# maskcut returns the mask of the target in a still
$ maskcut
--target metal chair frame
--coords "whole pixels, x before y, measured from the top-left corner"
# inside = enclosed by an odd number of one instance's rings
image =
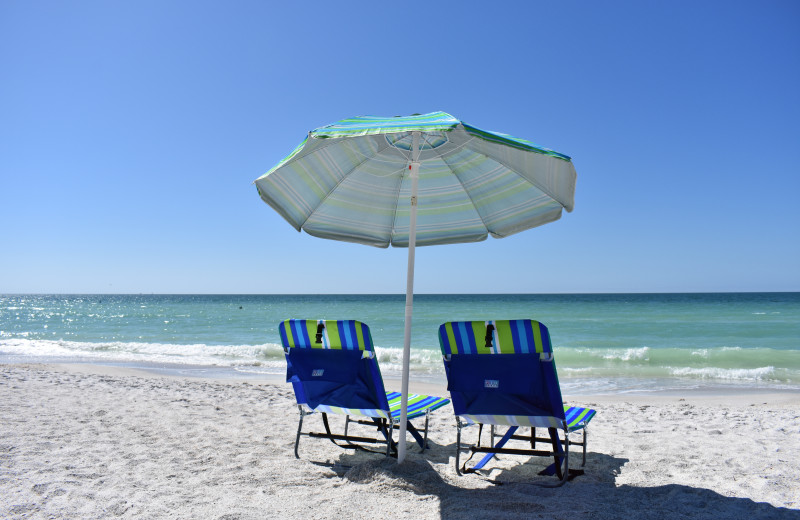
[[[582,446],[582,458],[581,467],[585,466],[586,461],[587,439],[586,427],[582,427],[582,437],[580,441],[574,441],[569,438],[570,433],[565,426],[561,428],[547,428],[550,437],[536,437],[536,427],[530,427],[530,435],[511,435],[508,440],[524,441],[530,444],[530,449],[510,448],[500,448],[495,445],[495,425],[491,423],[490,436],[490,444],[486,446],[481,446],[481,435],[484,424],[465,421],[456,416],[457,430],[457,441],[455,463],[455,468],[458,475],[462,476],[462,469],[460,465],[460,455],[462,448],[462,430],[470,426],[479,425],[479,430],[477,443],[467,447],[471,453],[470,458],[476,453],[550,457],[554,459],[556,475],[560,480],[554,487],[560,486],[567,482],[569,475],[569,446]],[[546,442],[552,446],[552,450],[536,450],[536,442]],[[465,462],[464,472],[470,472]],[[563,434],[563,439],[558,433],[560,429]]]
[[[326,432],[302,432],[304,418],[317,413],[298,405],[300,416],[294,450],[295,457],[299,459],[299,444],[301,436],[305,436],[313,438],[326,438],[342,448],[374,452],[359,444],[386,444],[385,457],[396,456],[396,443],[393,439],[393,430],[400,428],[399,420],[382,418],[370,418],[370,422],[365,419],[352,419],[350,415],[345,415],[344,434],[332,434],[326,412],[320,412]],[[425,410],[425,424],[422,437],[419,432],[408,420],[407,429],[414,437],[421,448],[421,453],[427,449],[429,418],[430,410]],[[377,428],[384,438],[374,437],[354,436],[349,434],[350,423]],[[344,441],[343,445],[335,441]]]

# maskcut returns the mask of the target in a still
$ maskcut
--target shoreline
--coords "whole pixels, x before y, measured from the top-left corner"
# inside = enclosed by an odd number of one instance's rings
[[[583,405],[584,402],[613,404],[622,401],[637,404],[647,403],[666,404],[684,403],[725,404],[734,403],[741,406],[751,406],[762,405],[800,407],[800,390],[746,388],[735,392],[728,388],[709,387],[701,389],[692,389],[687,392],[673,391],[665,391],[593,394],[595,395],[562,393],[563,400]],[[102,365],[91,363],[26,363],[17,365],[34,369],[39,367],[76,374],[123,377],[162,378],[191,381],[207,381],[217,383],[284,386],[291,393],[291,385],[285,381],[285,374],[260,374],[256,376],[242,373],[234,378],[224,374],[218,377],[213,375],[219,367],[208,367],[196,366],[191,368],[165,369],[156,367],[144,368],[136,366]],[[446,385],[410,379],[408,390],[412,393],[449,397]],[[399,390],[402,381],[398,378],[384,377],[384,382],[387,390]]]
[[[90,359],[33,357],[21,356],[1,356],[0,365],[38,365],[63,367],[67,370],[124,375],[146,375],[216,381],[238,381],[256,384],[263,382],[276,383],[285,383],[285,363],[278,367],[262,367],[258,370],[226,366],[147,362],[103,361]],[[783,395],[800,399],[800,389],[788,385],[744,382],[733,382],[710,381],[675,378],[656,381],[643,378],[632,378],[622,379],[622,386],[614,388],[595,389],[581,382],[594,380],[586,378],[561,376],[560,380],[564,398],[574,397],[578,399],[601,397],[684,397],[688,396],[705,397],[751,395]],[[423,375],[412,373],[409,381],[411,392],[445,396],[447,383],[444,374],[438,375],[427,374]],[[383,377],[387,390],[398,390],[401,385],[400,375],[391,371],[384,371]]]
[[[160,378],[188,382],[230,384],[271,385],[283,388],[291,393],[293,387],[285,381],[285,373],[276,374],[239,372],[227,367],[195,365],[145,365],[138,363],[54,362],[38,362],[0,362],[0,367],[16,367],[28,370],[50,370],[83,375],[121,377]],[[592,394],[564,392],[562,383],[562,396],[565,401],[579,402],[616,403],[623,401],[638,403],[654,402],[659,403],[694,402],[747,405],[766,404],[782,406],[797,406],[800,410],[800,390],[781,388],[761,388],[709,385],[705,387],[673,390],[636,391]],[[446,382],[437,382],[414,380],[413,375],[409,382],[409,391],[413,393],[449,397]],[[383,376],[386,389],[399,391],[401,384],[400,378]]]

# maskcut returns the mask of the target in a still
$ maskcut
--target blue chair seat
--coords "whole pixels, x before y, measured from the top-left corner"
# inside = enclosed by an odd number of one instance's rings
[[[279,323],[279,331],[287,363],[287,381],[292,383],[300,414],[300,418],[295,445],[295,456],[299,458],[298,447],[301,436],[326,438],[344,448],[365,449],[364,444],[386,443],[386,454],[390,456],[395,448],[391,433],[400,421],[401,393],[386,392],[375,354],[371,334],[368,325],[354,320],[292,320]],[[424,451],[427,446],[428,413],[449,403],[449,399],[433,396],[414,394],[408,398],[407,429]],[[322,413],[325,432],[302,432],[303,418],[316,412]],[[350,423],[370,425],[382,434],[377,438],[351,435],[349,431]],[[344,434],[332,434],[328,420],[328,414],[345,415]],[[426,417],[423,435],[409,421],[420,417]],[[352,421],[351,416],[362,418]]]

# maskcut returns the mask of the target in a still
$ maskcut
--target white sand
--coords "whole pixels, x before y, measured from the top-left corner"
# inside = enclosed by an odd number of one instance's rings
[[[127,370],[88,366],[0,365],[0,518],[178,518],[227,519],[250,518],[416,518],[634,518],[800,518],[800,395],[795,393],[705,397],[609,397],[576,399],[574,404],[596,407],[598,415],[590,425],[586,474],[555,490],[529,484],[556,480],[536,475],[550,461],[504,456],[487,476],[457,476],[453,467],[455,428],[450,406],[436,412],[432,421],[432,448],[423,457],[410,443],[408,460],[401,466],[383,456],[342,450],[325,440],[301,439],[300,461],[292,453],[298,416],[290,385],[284,383],[227,381],[162,377]],[[319,418],[308,418],[308,422],[319,429]],[[488,479],[506,482],[499,486]]]

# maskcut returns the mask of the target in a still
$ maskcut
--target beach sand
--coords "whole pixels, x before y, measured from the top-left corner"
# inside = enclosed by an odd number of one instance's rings
[[[290,385],[279,381],[212,380],[160,376],[130,369],[85,365],[9,365],[0,365],[0,518],[188,518],[219,519],[412,518],[416,519],[463,518],[706,518],[735,519],[800,517],[800,395],[794,393],[722,395],[578,397],[567,402],[597,409],[598,415],[590,425],[586,473],[556,490],[530,484],[556,481],[536,474],[550,462],[543,459],[504,456],[489,474],[457,476],[453,466],[456,429],[450,406],[433,413],[431,424],[431,449],[422,455],[410,443],[408,459],[401,465],[380,455],[342,450],[326,440],[301,439],[299,461],[292,455],[298,415]],[[305,419],[319,432],[319,418]],[[473,439],[478,429],[470,428],[467,439]],[[444,388],[425,388],[444,394]]]

